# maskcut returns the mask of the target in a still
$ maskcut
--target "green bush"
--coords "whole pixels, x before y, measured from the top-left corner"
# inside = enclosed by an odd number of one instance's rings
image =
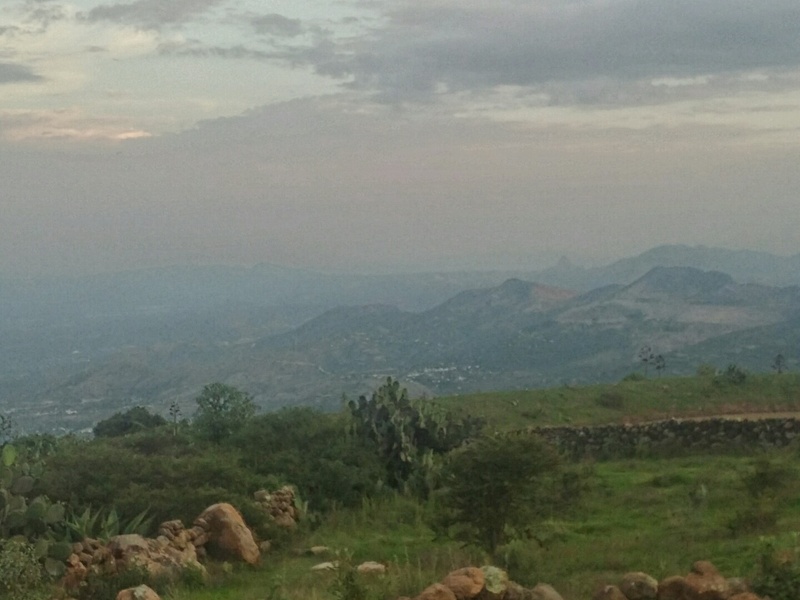
[[[145,584],[161,595],[165,594],[169,589],[170,581],[168,577],[153,578],[144,566],[132,566],[121,571],[109,573],[94,570],[90,570],[78,589],[71,592],[77,600],[114,600],[119,591]]]
[[[758,560],[758,571],[752,582],[753,591],[763,597],[768,597],[774,600],[797,600],[800,596],[800,562],[798,558],[800,549],[796,533],[792,536],[793,542],[789,548],[777,549],[773,540],[766,541],[761,550]]]
[[[45,573],[42,568],[33,546],[26,543],[12,540],[0,541],[0,597],[4,600],[43,600],[49,597]]]
[[[557,482],[561,473],[559,457],[553,448],[537,436],[527,433],[488,436],[472,440],[450,454],[442,473],[443,488],[436,495],[438,512],[433,525],[455,538],[484,550],[491,555],[499,547],[514,539],[529,535],[536,523],[553,513],[563,498],[560,493],[563,488]]]
[[[623,410],[625,406],[625,401],[623,396],[619,392],[611,390],[603,390],[595,400],[595,402],[598,406],[612,410]]]

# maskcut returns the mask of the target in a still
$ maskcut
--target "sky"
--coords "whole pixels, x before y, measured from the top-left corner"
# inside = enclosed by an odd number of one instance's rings
[[[109,271],[180,264],[274,264],[326,270],[364,271],[545,267],[564,255],[579,265],[602,264],[664,243],[697,244],[789,254],[800,253],[800,6],[797,0],[131,0],[4,0],[0,5],[0,273],[31,274]]]

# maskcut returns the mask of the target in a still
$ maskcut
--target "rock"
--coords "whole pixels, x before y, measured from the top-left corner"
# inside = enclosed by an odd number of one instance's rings
[[[202,527],[206,530],[209,539],[208,544],[216,552],[225,556],[242,560],[250,564],[257,564],[260,560],[260,553],[252,534],[238,511],[231,505],[227,503],[219,503],[209,507],[195,520],[195,525]]]
[[[451,589],[440,583],[436,583],[424,589],[414,600],[457,600],[455,595]]]
[[[693,590],[682,576],[671,576],[659,582],[657,600],[697,600]]]
[[[329,552],[329,547],[322,545],[317,545],[311,547],[308,552],[314,556],[318,556]]]
[[[551,585],[539,583],[531,591],[531,600],[565,600]]]
[[[762,600],[760,597],[751,592],[743,592],[741,593],[736,593],[727,600]]]
[[[62,587],[67,590],[76,590],[85,578],[88,572],[86,565],[82,562],[77,554],[73,553],[68,558],[66,561],[66,570],[60,582]]]
[[[385,574],[387,569],[385,564],[380,563],[375,561],[367,561],[360,564],[356,567],[356,571],[361,574]]]
[[[621,590],[619,587],[612,585],[606,585],[598,589],[592,597],[592,600],[629,600]]]
[[[118,593],[115,600],[160,600],[160,598],[156,592],[146,585],[141,585],[136,587],[123,590]]]
[[[450,572],[441,583],[450,589],[458,600],[470,600],[479,595],[484,588],[485,580],[484,571],[479,568],[473,567],[467,567]]]
[[[260,490],[254,493],[254,498],[259,504],[270,516],[277,526],[288,529],[293,529],[296,525],[300,517],[300,512],[296,505],[296,497],[294,489],[290,486],[285,486],[276,491],[272,492],[265,490]]]
[[[730,595],[730,586],[726,578],[722,576],[713,564],[708,561],[698,561],[693,564],[692,571],[685,577],[686,581],[700,600],[726,600]]]
[[[751,591],[747,582],[744,578],[735,577],[733,578],[728,578],[728,583],[730,592],[732,596],[743,593]]]
[[[510,580],[503,596],[503,600],[532,600],[532,592],[526,589],[522,586]]]
[[[332,571],[338,569],[338,562],[334,561],[326,561],[328,562],[319,563],[311,567],[311,571]]]
[[[642,572],[631,572],[624,575],[619,585],[621,591],[628,600],[656,600],[658,593],[658,581],[654,578]]]

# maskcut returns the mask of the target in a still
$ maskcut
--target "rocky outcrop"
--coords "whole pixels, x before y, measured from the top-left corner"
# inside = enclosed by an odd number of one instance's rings
[[[90,572],[109,574],[117,573],[134,566],[146,569],[151,576],[158,577],[177,578],[184,569],[196,569],[204,578],[206,571],[201,562],[209,552],[222,554],[227,558],[236,558],[255,565],[261,556],[252,534],[235,508],[228,504],[218,504],[210,507],[200,515],[192,527],[187,529],[179,519],[161,523],[156,538],[146,538],[137,534],[118,535],[106,541],[89,538],[73,544],[72,553],[66,560],[66,570],[60,584],[67,590],[77,589]]]
[[[290,529],[295,528],[300,518],[300,511],[296,505],[296,495],[294,489],[289,486],[285,486],[273,492],[265,490],[259,490],[254,495],[255,500],[269,515],[277,526]]]
[[[193,525],[206,533],[208,540],[206,547],[209,552],[215,555],[227,558],[235,558],[251,564],[257,564],[260,560],[260,551],[250,530],[245,523],[240,513],[231,505],[227,503],[220,503],[208,507],[195,521]]]
[[[204,574],[205,570],[198,559],[203,553],[202,546],[206,541],[201,531],[184,529],[180,521],[172,521],[161,525],[157,538],[146,538],[137,534],[118,535],[105,542],[96,539],[88,538],[73,544],[72,553],[66,561],[66,570],[61,582],[65,589],[76,589],[90,572],[113,574],[134,566],[146,569],[151,576],[158,577],[177,578],[181,571],[187,568],[193,568]]]

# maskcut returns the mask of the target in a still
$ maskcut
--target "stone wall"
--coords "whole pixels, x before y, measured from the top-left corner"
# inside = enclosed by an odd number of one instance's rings
[[[675,419],[641,424],[577,427],[561,426],[530,429],[543,437],[572,459],[587,457],[601,459],[661,456],[677,456],[702,453],[750,451],[761,449],[772,449],[785,447],[793,442],[800,434],[800,420],[792,418],[769,418],[756,420],[711,418],[700,420],[679,420]]]

